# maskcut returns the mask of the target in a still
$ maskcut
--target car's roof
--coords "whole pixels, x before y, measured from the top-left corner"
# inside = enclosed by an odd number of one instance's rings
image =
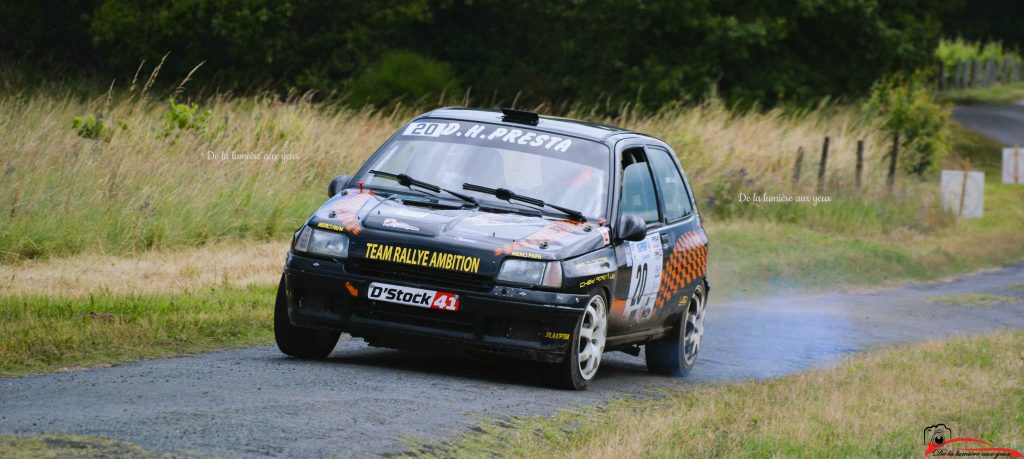
[[[540,116],[536,129],[554,133],[579,137],[602,142],[613,136],[621,134],[630,134],[643,135],[629,130],[613,126],[560,117]],[[473,109],[461,107],[446,107],[429,112],[419,116],[418,119],[427,118],[436,118],[483,122],[500,124],[521,125],[520,123],[502,121],[503,115],[500,110],[488,109]]]

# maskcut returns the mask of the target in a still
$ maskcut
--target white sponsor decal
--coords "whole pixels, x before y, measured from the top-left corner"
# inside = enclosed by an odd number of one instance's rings
[[[491,127],[479,124],[475,124],[465,129],[458,123],[415,122],[408,125],[402,135],[411,136],[440,137],[450,136],[462,137],[536,147],[563,152],[567,152],[572,145],[572,139],[522,129],[499,127]]]
[[[628,252],[633,263],[624,313],[628,319],[645,320],[649,318],[653,309],[655,297],[660,287],[663,262],[663,253],[659,233],[655,232],[648,235],[644,240],[637,242],[630,242]]]
[[[424,308],[451,311],[458,311],[460,307],[459,296],[453,293],[436,291],[403,286],[379,283],[371,283],[368,290],[368,298],[370,299]]]
[[[383,223],[383,226],[387,227],[396,228],[412,231],[418,231],[421,230],[417,227],[404,222],[399,221],[393,218],[386,218]]]

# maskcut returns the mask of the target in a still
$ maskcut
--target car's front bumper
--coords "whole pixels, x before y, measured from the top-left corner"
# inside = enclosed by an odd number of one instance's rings
[[[344,264],[289,253],[285,268],[289,318],[293,324],[301,327],[342,331],[367,340],[370,344],[390,347],[422,349],[459,348],[550,362],[563,360],[570,343],[569,339],[588,299],[585,295],[580,295],[530,290],[498,285],[489,288],[477,286],[472,290],[461,290],[456,287],[431,285],[429,280],[394,279],[351,272]],[[460,311],[451,312],[370,300],[367,296],[367,287],[373,281],[457,293],[460,299]]]

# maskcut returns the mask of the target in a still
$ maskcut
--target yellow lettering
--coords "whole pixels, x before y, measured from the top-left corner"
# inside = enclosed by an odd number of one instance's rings
[[[539,254],[534,253],[519,251],[513,251],[508,254],[514,257],[536,259],[540,259],[543,257]]]
[[[441,252],[435,252],[424,249],[417,249],[373,243],[366,243],[366,258],[405,264],[474,273],[478,272],[480,264],[480,258]]]
[[[343,232],[344,231],[344,227],[337,225],[323,222],[319,222],[317,225],[318,228],[326,229],[339,232]]]

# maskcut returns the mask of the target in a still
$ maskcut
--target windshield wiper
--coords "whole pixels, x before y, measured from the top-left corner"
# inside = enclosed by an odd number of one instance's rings
[[[374,170],[370,170],[369,173],[378,176],[390,179],[397,181],[400,185],[405,186],[411,189],[413,185],[436,193],[445,192],[462,200],[476,207],[479,205],[476,199],[470,196],[443,188],[432,184],[415,179],[405,174],[396,174]]]
[[[503,188],[494,189],[468,183],[463,183],[463,189],[492,195],[502,200],[510,202],[514,200],[518,201],[539,207],[550,207],[559,211],[567,215],[574,220],[583,222],[587,221],[581,212],[545,202],[539,199],[517,194],[510,190]]]

